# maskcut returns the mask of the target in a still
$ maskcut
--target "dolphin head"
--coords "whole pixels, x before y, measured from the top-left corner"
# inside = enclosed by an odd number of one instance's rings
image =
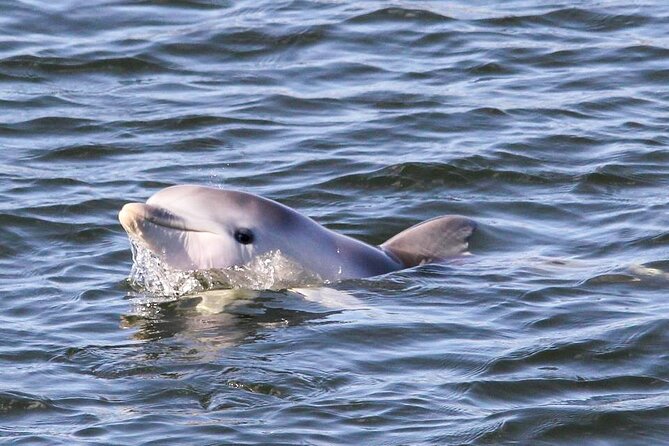
[[[155,194],[145,203],[129,203],[123,206],[119,214],[119,220],[129,236],[159,256],[165,263],[174,268],[184,270],[222,268],[248,263],[253,257],[275,250],[290,251],[290,233],[297,227],[310,227],[316,223],[281,204],[252,194],[199,186],[181,185],[164,189]]]

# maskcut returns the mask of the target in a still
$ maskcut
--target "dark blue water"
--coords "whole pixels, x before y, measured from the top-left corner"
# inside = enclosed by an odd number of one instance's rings
[[[356,2],[292,1],[223,2],[202,0],[58,2],[0,0],[0,440],[11,444],[341,444],[542,444],[669,445],[669,231],[669,4],[662,1]],[[182,182],[245,190],[275,199],[342,233],[376,244],[419,221],[446,213],[468,215],[481,225],[470,246],[474,256],[444,265],[428,265],[383,276],[328,285],[315,300],[288,290],[208,292],[174,298],[131,287],[131,248],[116,216],[124,202],[142,201],[161,188]]]

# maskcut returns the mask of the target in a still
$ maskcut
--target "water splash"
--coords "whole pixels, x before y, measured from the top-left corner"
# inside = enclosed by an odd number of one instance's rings
[[[277,250],[256,257],[246,264],[225,269],[197,270],[186,271],[174,269],[166,264],[154,253],[136,241],[131,239],[133,263],[129,278],[130,285],[137,291],[146,292],[155,295],[174,297],[216,289],[233,289],[272,290],[319,285],[325,283],[317,274],[310,271]]]
[[[130,285],[136,290],[147,292],[154,295],[171,296],[178,296],[204,290],[204,286],[193,271],[182,271],[171,268],[162,261],[158,256],[135,240],[131,238],[130,241],[133,259],[133,263],[129,278]]]

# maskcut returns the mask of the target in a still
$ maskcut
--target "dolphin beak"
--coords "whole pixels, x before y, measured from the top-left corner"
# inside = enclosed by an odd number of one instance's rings
[[[129,203],[124,205],[119,213],[119,221],[126,231],[130,234],[141,236],[143,227],[148,223],[168,229],[191,232],[207,232],[193,224],[185,218],[175,214],[167,209],[157,206],[141,203]]]
[[[144,209],[145,205],[141,203],[128,203],[123,206],[118,216],[120,222],[122,226],[129,235],[141,236],[141,232],[140,222],[144,220],[145,211]]]
[[[206,230],[206,225],[189,216],[180,216],[163,207],[142,203],[128,203],[123,206],[118,216],[120,222],[130,238],[147,248],[162,259],[165,263],[174,268],[184,270],[213,268],[216,264],[215,260],[221,257],[218,247],[224,238],[215,233]]]

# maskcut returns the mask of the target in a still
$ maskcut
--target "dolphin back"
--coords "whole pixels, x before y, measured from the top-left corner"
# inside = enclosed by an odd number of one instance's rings
[[[474,221],[465,217],[454,215],[447,215],[428,220],[413,226],[401,232],[380,245],[382,249],[393,255],[403,263],[404,267],[411,267],[427,263],[436,262],[452,257],[464,254],[467,252],[469,238],[475,230],[477,225]]]

